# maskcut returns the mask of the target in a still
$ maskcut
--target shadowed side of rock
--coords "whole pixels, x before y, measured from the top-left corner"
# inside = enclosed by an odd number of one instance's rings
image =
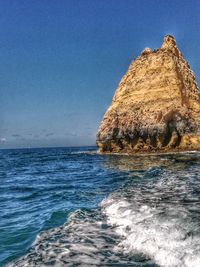
[[[189,150],[200,150],[200,93],[193,73],[177,47],[175,39],[168,34],[164,39],[163,43],[160,49],[154,50],[147,48],[131,64],[127,72],[122,79],[116,91],[111,105],[105,114],[97,134],[97,143],[100,152],[127,152],[129,153],[142,152]]]

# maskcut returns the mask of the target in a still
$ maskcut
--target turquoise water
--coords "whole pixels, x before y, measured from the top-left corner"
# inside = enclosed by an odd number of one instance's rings
[[[110,155],[98,155],[93,147],[85,148],[62,148],[40,149],[6,150],[0,150],[0,173],[1,177],[0,194],[0,266],[133,266],[170,266],[200,266],[200,154],[196,153],[174,155],[142,156]]]

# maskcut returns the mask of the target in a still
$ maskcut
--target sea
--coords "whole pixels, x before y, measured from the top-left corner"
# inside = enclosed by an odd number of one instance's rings
[[[96,147],[77,147],[75,148],[52,148],[0,150],[0,266],[18,267],[47,266],[115,266],[154,267],[160,266],[169,267],[200,267],[200,153],[195,152],[153,155],[98,155]]]

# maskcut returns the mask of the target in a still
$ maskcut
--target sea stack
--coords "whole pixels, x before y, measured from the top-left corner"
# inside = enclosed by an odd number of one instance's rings
[[[116,91],[111,104],[104,116],[99,128],[97,135],[97,144],[100,152],[123,153],[167,152],[176,151],[200,150],[200,94],[195,77],[189,65],[177,47],[175,39],[172,35],[166,35],[161,48],[154,50],[147,48],[130,64],[127,72],[122,79]]]

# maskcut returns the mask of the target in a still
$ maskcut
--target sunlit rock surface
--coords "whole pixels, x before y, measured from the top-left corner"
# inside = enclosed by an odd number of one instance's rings
[[[130,65],[127,72],[122,79],[113,98],[112,103],[105,114],[98,131],[97,136],[97,143],[100,152],[121,152],[125,153],[148,152],[162,152],[192,150],[200,150],[200,94],[195,77],[189,65],[185,60],[176,45],[176,42],[173,36],[167,34],[160,49],[152,50],[149,48],[145,48],[139,57],[136,58]]]

